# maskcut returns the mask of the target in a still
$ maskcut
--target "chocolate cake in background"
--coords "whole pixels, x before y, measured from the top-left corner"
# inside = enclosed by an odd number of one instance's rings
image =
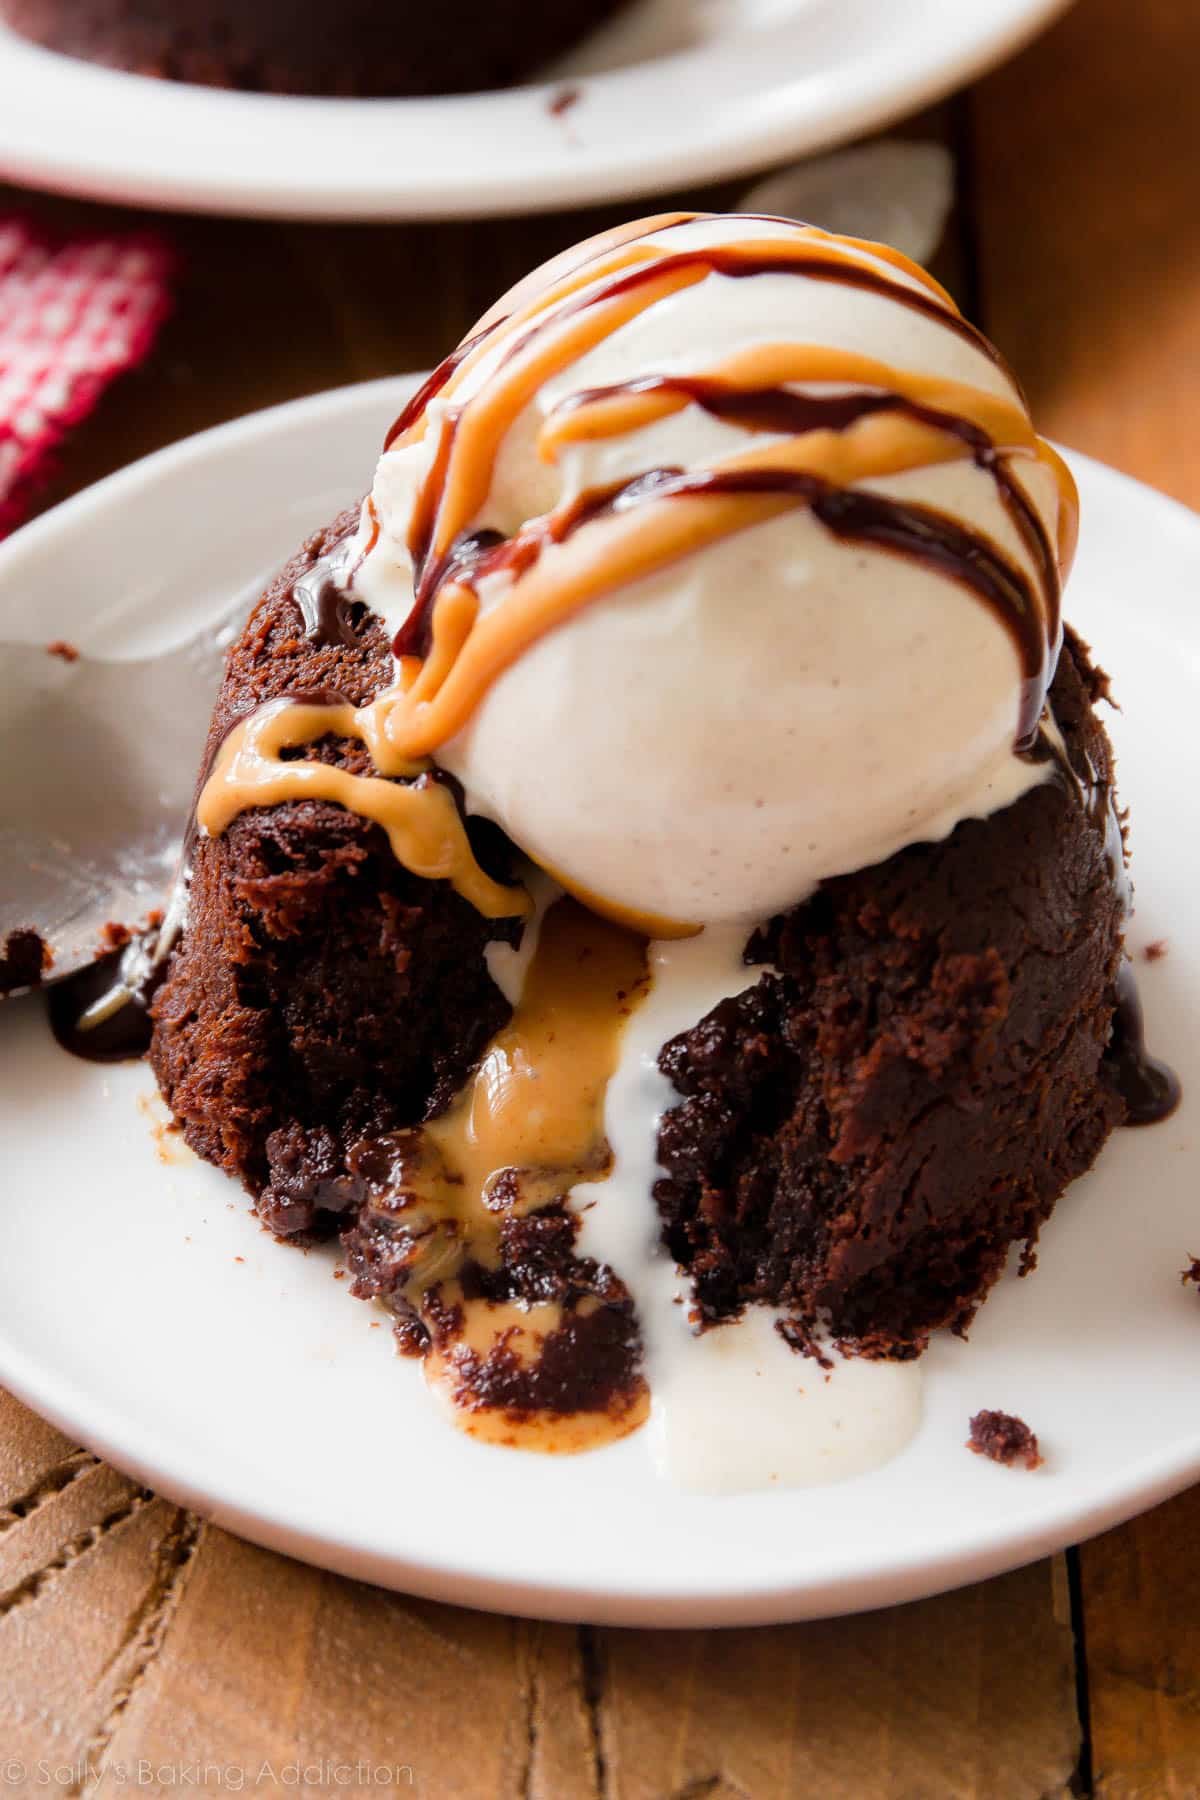
[[[114,68],[191,83],[281,93],[376,97],[449,93],[508,86],[560,53],[614,11],[622,0],[443,0],[435,6],[403,0],[197,0],[0,0],[0,17],[21,34],[46,47]]]

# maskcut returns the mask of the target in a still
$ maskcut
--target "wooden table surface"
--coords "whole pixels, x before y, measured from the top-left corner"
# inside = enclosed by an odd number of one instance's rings
[[[885,1613],[778,1629],[664,1633],[552,1626],[478,1614],[373,1590],[252,1548],[142,1490],[0,1394],[0,1786],[16,1792],[142,1789],[391,1785],[433,1796],[630,1800],[803,1797],[1104,1796],[1105,1800],[1200,1795],[1200,1488],[1081,1548],[985,1584]],[[1040,428],[1200,506],[1200,126],[1200,8],[1191,0],[1086,0],[1016,61],[904,131],[944,136],[957,155],[960,200],[939,267],[1023,374]],[[619,214],[614,210],[517,222],[396,228],[162,220],[186,258],[177,312],[148,367],[120,383],[68,449],[53,500],[166,441],[276,400],[432,362],[495,294],[531,263]],[[119,211],[27,197],[36,215],[124,222]]]

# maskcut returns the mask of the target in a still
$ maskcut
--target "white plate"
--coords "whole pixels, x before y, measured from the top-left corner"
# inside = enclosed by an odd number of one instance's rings
[[[556,82],[470,96],[384,101],[298,99],[220,92],[112,72],[33,48],[0,25],[0,175],[27,184],[161,207],[290,217],[407,218],[518,213],[637,196],[737,174],[844,140],[938,97],[1015,49],[1064,6],[1066,0],[906,0],[899,30],[893,0],[634,0],[630,11],[555,69]],[[578,102],[557,115],[550,104],[563,78],[579,84]]]
[[[1189,1252],[1199,1252],[1198,1179],[1200,936],[1193,732],[1200,709],[1200,523],[1183,509],[1084,458],[1076,458],[1086,525],[1068,610],[1117,677],[1124,713],[1112,720],[1133,817],[1139,904],[1133,943],[1168,938],[1168,958],[1138,965],[1155,1047],[1182,1071],[1186,1103],[1167,1124],[1115,1134],[1096,1171],[1065,1196],[1043,1238],[1036,1276],[1002,1281],[967,1342],[936,1341],[925,1361],[925,1421],[907,1451],[880,1471],[836,1486],[720,1499],[680,1494],[658,1481],[642,1436],[582,1458],[542,1459],[461,1438],[434,1410],[417,1367],[394,1356],[387,1326],[332,1278],[333,1253],[301,1254],[266,1237],[229,1181],[193,1159],[161,1161],[148,1109],[153,1083],[144,1065],[98,1070],[57,1050],[36,1000],[13,1003],[1,1019],[0,1382],[119,1466],[248,1537],[354,1575],[454,1601],[552,1616],[641,1624],[758,1623],[903,1601],[1029,1560],[1146,1507],[1200,1475],[1200,1297],[1178,1281]],[[106,481],[18,534],[0,553],[0,635],[66,635],[86,647],[132,648],[177,635],[361,488],[404,387],[380,382],[267,412],[188,441]],[[1035,1476],[992,1466],[963,1448],[969,1415],[984,1406],[1020,1413],[1041,1436],[1049,1461]]]

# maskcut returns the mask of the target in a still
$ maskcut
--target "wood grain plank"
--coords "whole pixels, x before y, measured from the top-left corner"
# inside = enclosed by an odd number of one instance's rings
[[[1035,1800],[1068,1794],[1080,1747],[1073,1692],[1073,1645],[1064,1587],[1053,1564],[1045,1562],[990,1583],[892,1611],[769,1631],[603,1633],[600,1711],[604,1757],[613,1795],[622,1800],[660,1800],[664,1796],[853,1796],[853,1800],[983,1800],[984,1796]]]
[[[206,1766],[262,1791],[285,1791],[301,1783],[296,1770],[321,1771],[322,1786],[385,1785],[413,1788],[453,1800],[485,1794],[505,1800],[594,1800],[600,1789],[576,1630],[480,1614],[397,1596],[322,1573],[252,1547],[181,1513],[88,1457],[81,1473],[0,1534],[0,1753],[25,1771],[3,1785],[22,1795],[52,1785],[166,1793],[192,1780]],[[5,1397],[5,1419],[13,1435],[39,1429]]]
[[[972,99],[974,205],[984,324],[1018,368],[1041,427],[1186,501],[1200,502],[1200,435],[1196,429],[1196,396],[1200,388],[1200,234],[1195,207],[1200,158],[1196,87],[1200,63],[1200,10],[1189,0],[1141,0],[1132,12],[1125,0],[1081,0],[1055,30],[977,88]]]
[[[1200,1489],[1193,1489],[1132,1523],[1083,1547],[1081,1559],[1096,1795],[1102,1800],[1193,1800],[1200,1792],[1200,1609]]]
[[[1193,505],[1200,505],[1200,436],[1196,428],[1196,398],[1200,388],[1200,225],[1196,209],[1200,138],[1195,79],[1200,66],[1200,10],[1183,0],[1143,0],[1134,13],[1120,0],[1082,0],[1054,31],[1026,55],[982,84],[973,100],[975,206],[987,324],[1021,369],[1041,426]],[[1200,1490],[1194,1490],[1132,1524],[1081,1548],[1080,1569],[1095,1791],[1107,1800],[1183,1800],[1200,1794],[1200,1635],[1194,1598],[1200,1593]]]
[[[4,1391],[0,1389],[0,1525],[14,1506],[27,1502],[58,1466],[75,1454],[75,1447],[69,1439],[32,1413]]]
[[[134,1490],[110,1471],[98,1469],[92,1493],[83,1479],[37,1515],[42,1526],[57,1511],[63,1536],[37,1569],[0,1595],[0,1734],[6,1791],[33,1795],[51,1785],[68,1792],[81,1787],[97,1723],[115,1712],[146,1653],[187,1548],[189,1523],[177,1509]],[[123,1498],[101,1492],[103,1483],[122,1484]]]
[[[11,1522],[0,1534],[0,1616],[24,1593],[35,1577],[70,1554],[72,1545],[86,1546],[90,1533],[104,1531],[144,1503],[142,1491],[116,1472],[84,1453],[58,1466],[54,1485],[41,1484],[26,1507],[15,1512]]]
[[[177,1614],[105,1748],[109,1767],[173,1768],[182,1762],[247,1770],[257,1788],[287,1788],[293,1769],[325,1770],[324,1786],[381,1785],[407,1786],[451,1800],[526,1795],[538,1800],[588,1800],[595,1793],[587,1722],[578,1701],[575,1634],[570,1628],[543,1626],[408,1599],[321,1573],[205,1527]]]
[[[261,1551],[206,1525],[180,1551],[178,1512],[143,1501],[111,1536],[146,1521],[114,1569],[79,1558],[87,1589],[69,1590],[74,1564],[17,1613],[0,1613],[0,1657],[21,1610],[39,1622],[28,1687],[7,1675],[0,1685],[0,1743],[15,1743],[31,1769],[56,1757],[108,1770],[99,1791],[116,1791],[136,1766],[147,1792],[168,1791],[183,1765],[247,1769],[266,1789],[285,1788],[295,1767],[411,1767],[418,1792],[502,1800],[654,1800],[669,1796],[853,1796],[853,1800],[1066,1795],[1078,1753],[1070,1624],[1058,1565],[1046,1562],[998,1581],[887,1613],[777,1630],[713,1632],[584,1631],[470,1613],[369,1589]],[[90,1479],[118,1478],[99,1466],[41,1508],[82,1504]],[[76,1540],[83,1511],[61,1519],[58,1539]]]

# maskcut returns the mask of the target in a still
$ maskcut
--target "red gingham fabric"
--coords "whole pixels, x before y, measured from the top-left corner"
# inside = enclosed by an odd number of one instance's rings
[[[68,429],[88,415],[110,380],[145,357],[170,304],[169,285],[175,261],[167,245],[145,234],[77,239],[55,245],[21,217],[0,217],[0,538],[13,529],[28,509],[38,486],[52,472],[55,451]]]

